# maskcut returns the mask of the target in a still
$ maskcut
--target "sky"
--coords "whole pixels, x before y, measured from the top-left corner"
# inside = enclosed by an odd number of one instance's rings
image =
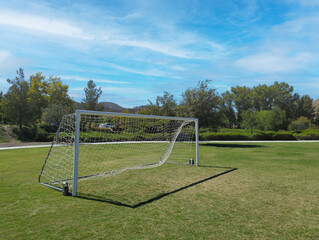
[[[69,85],[69,93],[75,101],[80,101],[85,98],[84,91],[88,81],[92,79],[103,92],[99,100],[113,102],[125,107],[133,107],[147,104],[150,99],[153,103],[157,96],[162,96],[164,91],[171,93],[179,102],[182,98],[181,94],[187,89],[196,87],[199,81],[212,80],[209,86],[220,94],[228,90],[233,86],[245,86],[252,87],[261,84],[271,85],[276,81],[289,83],[301,95],[307,94],[315,100],[319,97],[319,0],[149,0],[107,0],[103,1],[83,0],[72,1],[0,0],[0,91],[6,92],[10,85],[5,80],[15,78],[17,69],[24,68],[26,79],[40,71],[46,76],[60,77],[64,84]]]

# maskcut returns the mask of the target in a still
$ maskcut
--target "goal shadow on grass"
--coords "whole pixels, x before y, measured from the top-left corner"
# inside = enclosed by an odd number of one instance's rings
[[[266,146],[254,144],[250,144],[244,143],[245,144],[235,143],[202,143],[201,146],[213,147],[226,148],[262,148]]]
[[[109,198],[101,197],[103,196],[98,196],[91,194],[83,193],[79,192],[77,198],[94,201],[103,202],[120,206],[131,208],[137,208],[146,205],[170,195],[195,186],[213,179],[227,174],[232,172],[238,169],[238,168],[227,167],[215,166],[200,165],[200,167],[207,168],[213,168],[224,169],[226,170],[222,172],[200,180],[194,182],[184,186],[168,192],[161,194],[157,196],[144,201],[141,201],[135,204],[128,204],[118,201],[113,200]]]

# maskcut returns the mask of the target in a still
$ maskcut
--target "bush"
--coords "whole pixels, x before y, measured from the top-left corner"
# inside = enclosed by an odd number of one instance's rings
[[[43,129],[42,127],[36,125],[30,126],[22,126],[22,128],[14,127],[12,129],[13,134],[16,135],[17,138],[22,141],[32,142],[33,141],[37,141],[41,142],[52,141],[54,136],[54,134],[52,138],[52,135],[49,136],[48,132]]]
[[[317,130],[307,130],[303,131],[297,131],[294,133],[294,137],[299,140],[319,140],[319,131]]]
[[[136,136],[131,140],[136,141],[144,141],[147,139],[143,136]]]
[[[35,141],[37,141],[44,142],[49,141],[48,136],[49,136],[48,132],[47,132],[42,128],[38,127],[36,131]]]
[[[274,140],[296,140],[296,138],[290,133],[276,133],[274,137]]]
[[[310,125],[310,120],[307,120],[309,119],[305,117],[302,117],[298,118],[299,119],[293,121],[288,127],[288,128],[290,131],[293,130],[306,130]]]
[[[250,140],[250,134],[242,133],[222,132],[224,133],[216,132],[218,133],[212,132],[206,132],[204,133],[200,133],[199,136],[199,140],[203,141],[207,141],[212,140],[210,141],[219,140]]]
[[[104,142],[107,140],[103,137],[99,137],[101,136],[97,137],[88,137],[84,138],[84,142],[89,142],[91,143],[94,142],[92,143],[97,142]]]
[[[254,140],[274,140],[274,136],[275,134],[276,133],[272,132],[268,131],[270,132],[261,132],[253,135],[252,138]]]

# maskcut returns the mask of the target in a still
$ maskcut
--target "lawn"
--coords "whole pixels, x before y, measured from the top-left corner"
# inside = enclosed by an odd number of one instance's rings
[[[61,193],[37,183],[37,178],[49,148],[40,148],[0,151],[0,238],[5,239],[319,239],[319,143],[209,143],[200,145],[200,167],[183,165],[165,164],[157,168],[141,170],[130,170],[115,176],[79,182],[79,197],[63,197]]]

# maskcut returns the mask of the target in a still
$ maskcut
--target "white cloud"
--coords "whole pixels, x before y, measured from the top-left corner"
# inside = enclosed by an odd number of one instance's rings
[[[20,67],[21,67],[27,63],[27,61],[18,57],[14,56],[11,52],[3,50],[0,50],[0,70],[2,73],[8,73],[18,69]]]
[[[307,63],[309,63],[312,58],[311,54],[307,53],[299,53],[293,56],[290,56],[280,51],[273,51],[271,52],[267,52],[259,53],[241,58],[235,62],[235,66],[242,68],[251,72],[256,72],[266,74],[270,73],[283,72],[292,72],[304,68]]]
[[[102,79],[90,78],[76,76],[68,75],[62,75],[61,78],[62,79],[78,81],[83,82],[87,82],[92,79],[94,82],[105,83],[124,84],[129,84],[132,82],[118,81]]]
[[[319,1],[317,0],[286,0],[289,2],[294,3],[298,3],[303,6],[307,6],[312,7],[319,6]]]
[[[319,39],[319,31],[318,27],[319,23],[319,18],[318,13],[317,13],[313,15],[311,14],[307,16],[303,17],[301,17],[287,21],[281,24],[275,25],[273,28],[275,34],[284,35],[285,37],[289,37],[293,36],[295,38],[299,38],[307,36],[315,36]],[[291,35],[292,36],[287,36],[287,34]]]
[[[140,88],[136,88],[118,87],[101,87],[101,89],[105,94],[105,92],[114,93],[119,93],[123,94],[123,93],[131,95],[138,94],[145,94],[150,92],[145,89]],[[78,87],[76,88],[72,88],[71,87],[70,92],[83,91],[84,89],[84,87]]]
[[[202,38],[198,35],[184,30],[176,29],[175,26],[170,26],[165,29],[151,23],[147,23],[146,29],[153,27],[152,33],[140,29],[140,24],[132,22],[129,26],[124,23],[120,24],[110,18],[106,26],[99,23],[85,22],[85,19],[81,19],[81,26],[79,26],[78,20],[62,19],[53,15],[53,13],[48,16],[35,15],[23,13],[16,11],[3,9],[5,10],[0,10],[0,25],[10,26],[16,29],[22,29],[29,34],[38,34],[40,32],[50,34],[50,36],[45,35],[41,35],[41,37],[55,40],[53,36],[83,40],[89,44],[98,44],[112,47],[113,45],[121,47],[127,47],[136,48],[148,51],[156,52],[168,56],[189,59],[200,59],[207,58],[207,50],[216,53],[223,50],[223,46]],[[140,16],[136,13],[131,13],[132,19],[136,16]],[[73,41],[71,46],[77,46],[78,42]],[[69,44],[69,40],[61,43],[64,44]],[[162,26],[168,25],[163,22]]]
[[[123,71],[136,74],[150,76],[154,76],[156,77],[163,76],[167,75],[162,71],[158,70],[136,70],[131,68],[125,67],[109,63],[111,64],[106,64],[113,68]]]
[[[58,19],[49,18],[38,16],[27,14],[20,13],[12,11],[0,11],[0,24],[7,25],[20,28],[28,29],[34,31],[46,32],[46,33],[63,36],[77,38],[85,40],[93,40],[94,36],[87,34],[89,33],[84,33],[82,29],[76,26],[75,26],[64,20]]]

